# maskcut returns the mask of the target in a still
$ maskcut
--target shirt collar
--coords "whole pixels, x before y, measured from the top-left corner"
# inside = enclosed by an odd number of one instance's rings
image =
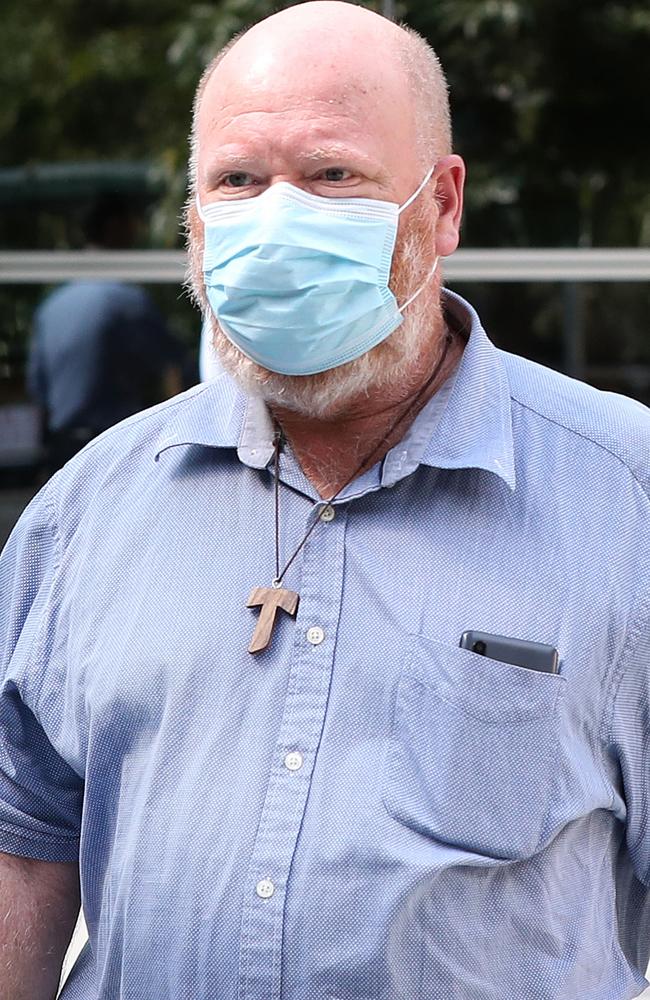
[[[499,476],[514,490],[516,481],[511,408],[510,387],[502,352],[490,342],[475,310],[465,300],[455,293],[444,290],[444,306],[452,324],[465,333],[469,330],[469,337],[450,389],[449,396],[434,431],[430,436],[419,461],[432,467],[449,469],[474,468],[483,469]]]
[[[172,417],[164,426],[156,442],[155,459],[159,458],[162,452],[177,446],[195,445],[220,448],[236,447],[246,408],[247,398],[228,375],[223,371],[216,378],[195,387],[168,404],[174,407]]]
[[[513,490],[515,486],[514,455],[509,384],[501,352],[489,340],[474,309],[457,294],[444,290],[444,307],[454,327],[470,335],[457,370],[422,410],[400,443],[387,454],[382,470],[381,486],[390,486],[411,473],[420,464],[445,469],[480,468],[500,476]],[[159,437],[156,447],[156,459],[166,449],[179,445],[237,448],[240,460],[253,468],[265,468],[273,454],[273,426],[268,410],[260,399],[246,396],[226,373],[222,372],[215,379],[192,390]]]

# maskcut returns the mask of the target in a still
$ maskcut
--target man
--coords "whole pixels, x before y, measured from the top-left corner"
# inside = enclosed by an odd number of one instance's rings
[[[28,388],[42,410],[48,465],[54,472],[95,436],[115,423],[155,402],[175,394],[182,389],[182,351],[169,332],[157,308],[144,289],[121,282],[93,281],[74,281],[58,288],[48,295],[36,311],[28,367]],[[136,214],[131,203],[112,194],[98,200],[85,224],[89,246],[113,250],[132,246],[135,236]]]
[[[341,3],[307,3],[281,12],[245,33],[208,72],[197,97],[189,223],[193,287],[213,322],[220,361],[228,373],[99,437],[56,476],[22,519],[5,556],[0,835],[4,949],[1,1000],[51,997],[81,891],[91,941],[63,991],[65,999],[155,1000],[503,1000],[510,997],[619,1000],[641,994],[648,955],[648,582],[648,414],[640,405],[593,390],[493,348],[469,304],[442,289],[438,258],[452,253],[458,241],[464,166],[450,147],[444,79],[433,54],[417,37],[365,10]],[[470,638],[471,649],[458,647],[462,635],[473,630],[503,638]]]

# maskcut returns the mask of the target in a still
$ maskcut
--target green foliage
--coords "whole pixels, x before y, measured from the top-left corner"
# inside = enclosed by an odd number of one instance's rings
[[[464,246],[650,246],[650,102],[648,98],[648,65],[650,61],[650,10],[645,0],[398,0],[397,15],[425,35],[438,51],[450,82],[457,148],[470,165],[463,239]],[[0,167],[81,160],[149,160],[164,174],[166,192],[151,217],[151,244],[167,248],[181,244],[179,217],[185,196],[187,148],[193,92],[205,64],[234,34],[288,4],[254,0],[225,0],[213,3],[170,0],[4,0],[0,38]],[[6,246],[65,246],[70,240],[69,225],[55,205],[50,213],[14,211],[0,232]],[[562,309],[537,288],[526,303],[517,290],[518,316],[535,313],[534,326],[519,345],[536,344],[539,356],[558,359],[557,338]],[[647,287],[617,291],[616,304],[632,323],[626,342],[626,357],[645,360]],[[507,342],[517,343],[519,321],[508,324],[514,295],[506,289],[485,291],[485,308],[495,316]],[[603,338],[598,323],[607,312],[607,288],[591,294],[590,336]],[[197,320],[187,312],[182,321],[191,337]],[[7,289],[0,291],[0,314],[6,314]],[[25,310],[1,324],[23,323]],[[364,5],[382,11],[381,0]],[[21,326],[17,343],[28,331]]]
[[[458,146],[470,165],[467,238],[476,245],[639,245],[649,241],[650,105],[647,100],[650,47],[650,12],[644,0],[441,0],[436,3],[404,3],[404,17],[433,43],[448,71]]]
[[[471,164],[465,243],[477,245],[638,245],[650,242],[648,58],[650,54],[650,10],[643,0],[416,0],[402,0],[397,14],[430,39],[439,53],[450,81],[458,149]],[[178,215],[184,192],[188,132],[193,91],[204,65],[233,35],[282,6],[261,0],[224,0],[218,3],[182,3],[177,0],[99,0],[90,4],[74,0],[5,0],[0,38],[0,165],[106,158],[154,159],[167,178],[167,196],[154,218],[155,240],[162,246],[178,242]],[[379,10],[381,3],[365,4]]]

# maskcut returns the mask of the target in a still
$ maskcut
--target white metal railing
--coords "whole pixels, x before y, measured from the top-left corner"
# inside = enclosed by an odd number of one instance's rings
[[[491,282],[636,282],[650,280],[650,249],[461,249],[444,261],[445,276],[448,281]],[[48,251],[0,252],[0,284],[48,284],[74,279],[100,279],[155,283],[181,283],[187,265],[184,251],[155,251]]]
[[[70,280],[89,279],[99,279],[129,281],[144,283],[178,283],[183,280],[186,264],[186,254],[182,251],[26,251],[22,252],[0,252],[0,284],[47,284]]]

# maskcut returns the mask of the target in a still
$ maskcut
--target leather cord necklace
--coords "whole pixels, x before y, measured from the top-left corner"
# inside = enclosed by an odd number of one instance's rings
[[[299,594],[282,586],[282,581],[287,571],[301,551],[319,522],[316,516],[282,569],[280,565],[280,529],[279,498],[280,488],[279,463],[280,451],[283,438],[281,428],[276,425],[274,436],[274,498],[275,520],[275,560],[276,572],[271,587],[254,587],[249,596],[246,607],[261,607],[260,612],[248,651],[254,654],[268,647],[272,636],[278,608],[293,617],[298,612]],[[383,448],[403,422],[407,420],[439,375],[446,360],[453,338],[451,332],[447,330],[443,349],[432,373],[402,413],[343,484],[329,499],[318,501],[315,506],[330,507],[347,487]]]

